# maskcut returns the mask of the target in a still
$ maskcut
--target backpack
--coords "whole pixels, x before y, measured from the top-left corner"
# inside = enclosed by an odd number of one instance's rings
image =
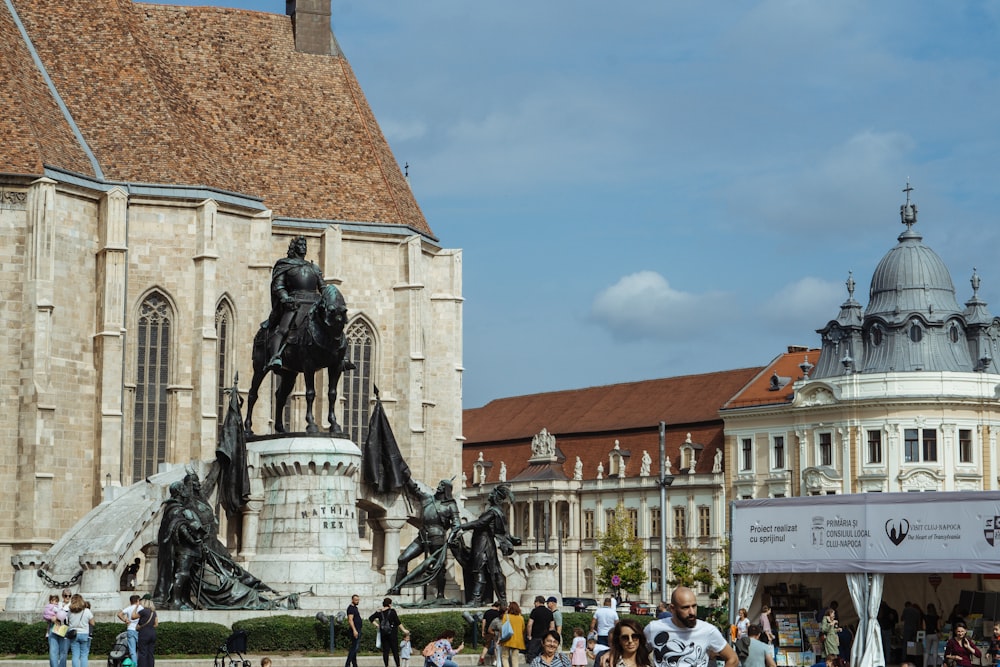
[[[422,651],[422,657],[429,658],[433,656],[436,650],[436,642],[432,641],[425,646]]]

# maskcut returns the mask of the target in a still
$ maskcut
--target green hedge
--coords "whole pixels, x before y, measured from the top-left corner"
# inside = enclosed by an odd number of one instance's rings
[[[234,630],[245,630],[248,634],[248,653],[259,654],[266,653],[329,652],[330,627],[311,617],[295,617],[286,615],[243,620],[235,623],[231,629],[222,624],[161,622],[157,629],[156,655],[214,655]],[[463,641],[472,649],[473,627],[465,621],[460,610],[413,614],[399,609],[401,624],[411,632],[411,643],[415,654],[447,628],[456,632],[456,644]],[[46,622],[37,622],[28,624],[9,621],[0,621],[0,655],[47,656]],[[91,649],[91,656],[107,655],[116,637],[125,628],[122,624],[104,622],[95,625]],[[584,613],[564,613],[564,635],[571,638],[573,626],[579,625],[589,631],[591,615]],[[364,619],[360,649],[364,653],[376,652],[375,643],[377,628]],[[335,624],[336,651],[342,654],[348,650],[351,640],[349,627],[346,621]]]

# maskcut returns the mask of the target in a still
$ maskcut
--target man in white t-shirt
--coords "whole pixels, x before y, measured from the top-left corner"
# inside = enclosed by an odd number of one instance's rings
[[[604,606],[600,607],[594,612],[591,626],[591,630],[597,633],[597,643],[608,646],[608,635],[619,619],[617,612],[612,604],[612,599],[609,597],[604,599]]]
[[[130,605],[122,610],[117,615],[118,619],[127,624],[126,633],[127,641],[129,652],[133,665],[137,665],[137,651],[136,651],[138,636],[137,626],[139,621],[137,616],[133,621],[134,613],[143,608],[140,602],[140,596],[134,594],[130,596]]]
[[[654,620],[645,627],[644,634],[652,650],[652,657],[655,667],[672,667],[679,664],[688,667],[714,667],[713,659],[720,658],[725,661],[725,667],[738,667],[739,660],[734,650],[716,627],[697,618],[697,601],[693,590],[679,586],[671,595],[671,618]]]

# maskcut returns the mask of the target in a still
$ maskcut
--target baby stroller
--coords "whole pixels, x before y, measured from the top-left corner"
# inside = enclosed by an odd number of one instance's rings
[[[127,640],[127,633],[123,631],[116,636],[112,647],[109,652],[107,663],[107,667],[125,667],[127,662],[129,667],[133,667]]]
[[[247,650],[247,634],[245,630],[236,630],[228,637],[223,645],[218,648],[214,661],[214,667],[251,667],[251,661],[244,659],[243,655]]]

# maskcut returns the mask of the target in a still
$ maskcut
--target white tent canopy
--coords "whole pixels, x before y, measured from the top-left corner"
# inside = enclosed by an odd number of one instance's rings
[[[1000,492],[871,493],[736,501],[732,503],[731,564],[733,576],[733,608],[748,607],[763,573],[838,573],[846,575],[848,590],[860,623],[851,655],[851,667],[882,667],[884,662],[877,616],[886,573],[995,573],[1000,571]]]

